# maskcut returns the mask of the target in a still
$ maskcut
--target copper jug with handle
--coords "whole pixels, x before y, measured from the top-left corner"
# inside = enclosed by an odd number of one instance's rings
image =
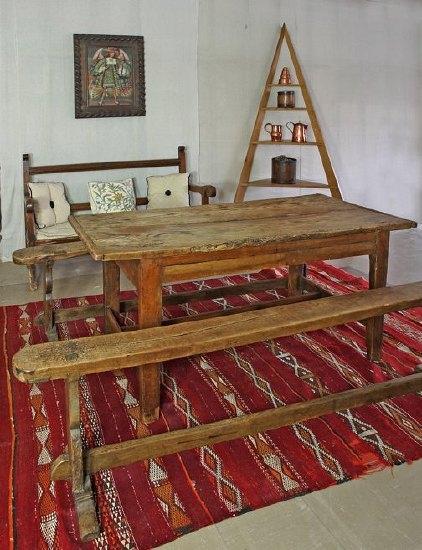
[[[283,125],[279,124],[266,123],[264,127],[264,130],[270,134],[271,140],[272,141],[282,141],[282,126]],[[266,128],[268,127],[269,129]]]
[[[291,131],[292,135],[292,142],[302,143],[303,142],[307,142],[307,131],[308,125],[300,122],[297,123],[289,122],[287,124],[286,122],[286,127]],[[292,130],[289,126],[290,123],[293,127],[293,129]]]

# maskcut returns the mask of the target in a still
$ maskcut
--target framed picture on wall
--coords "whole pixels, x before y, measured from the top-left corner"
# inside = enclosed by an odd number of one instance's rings
[[[142,116],[146,115],[145,104],[144,45],[143,36],[74,34],[75,118],[117,117],[128,116]]]

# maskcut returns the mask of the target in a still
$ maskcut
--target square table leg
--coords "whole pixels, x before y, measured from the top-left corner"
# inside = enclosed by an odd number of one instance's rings
[[[139,329],[148,328],[161,325],[162,315],[162,269],[160,265],[153,260],[146,259],[139,262],[138,267],[138,315]],[[140,397],[141,416],[144,422],[148,423],[158,418],[159,414],[160,400],[160,377],[161,363],[147,364],[138,370]]]
[[[301,295],[303,292],[303,278],[306,273],[306,268],[305,264],[300,264],[296,265],[288,265],[288,295],[290,296]]]
[[[385,287],[387,282],[389,246],[389,231],[378,232],[376,239],[376,249],[374,253],[369,256],[369,289]],[[368,359],[372,361],[380,361],[381,357],[381,352],[383,329],[383,322],[384,316],[377,316],[367,320],[366,331],[367,353]]]
[[[120,310],[120,269],[116,262],[112,261],[105,261],[103,264],[103,284],[104,306],[105,309],[110,308],[117,316]],[[105,329],[106,333],[115,332],[105,311],[104,320],[105,318]]]

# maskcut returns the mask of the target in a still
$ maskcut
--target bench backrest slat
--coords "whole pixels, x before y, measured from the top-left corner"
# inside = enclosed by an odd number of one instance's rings
[[[32,382],[113,370],[169,360],[223,349],[234,346],[245,345],[264,340],[328,327],[353,321],[365,319],[393,311],[422,305],[422,282],[325,298],[313,301],[277,306],[263,310],[239,313],[217,319],[206,319],[130,332],[88,337],[67,341],[45,343],[23,348],[13,358],[15,375],[22,381]]]
[[[169,159],[158,159],[144,160],[124,161],[106,162],[69,164],[57,165],[35,166],[29,166],[29,174],[32,175],[56,173],[86,172],[133,168],[143,168],[180,166],[180,162],[179,158],[173,158]]]

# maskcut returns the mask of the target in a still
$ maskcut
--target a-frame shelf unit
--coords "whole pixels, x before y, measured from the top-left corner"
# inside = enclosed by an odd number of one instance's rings
[[[255,122],[235,196],[235,202],[243,202],[248,187],[260,187],[298,189],[324,189],[329,190],[332,196],[341,199],[342,197],[321,130],[306,83],[288,31],[286,25],[283,23],[267,79],[262,94]],[[326,178],[326,183],[320,183],[311,181],[297,180],[292,184],[282,184],[272,183],[270,178],[253,181],[250,180],[252,168],[257,148],[262,146],[282,147],[287,146],[313,146],[318,148],[319,153]],[[265,115],[269,111],[300,111],[307,112],[312,129],[316,140],[299,143],[286,140],[279,142],[267,140],[260,140],[260,135]],[[268,105],[271,93],[274,88],[300,88],[305,107],[286,108],[280,108]],[[298,82],[289,84],[281,84],[273,83],[280,56],[282,45],[285,40]]]

